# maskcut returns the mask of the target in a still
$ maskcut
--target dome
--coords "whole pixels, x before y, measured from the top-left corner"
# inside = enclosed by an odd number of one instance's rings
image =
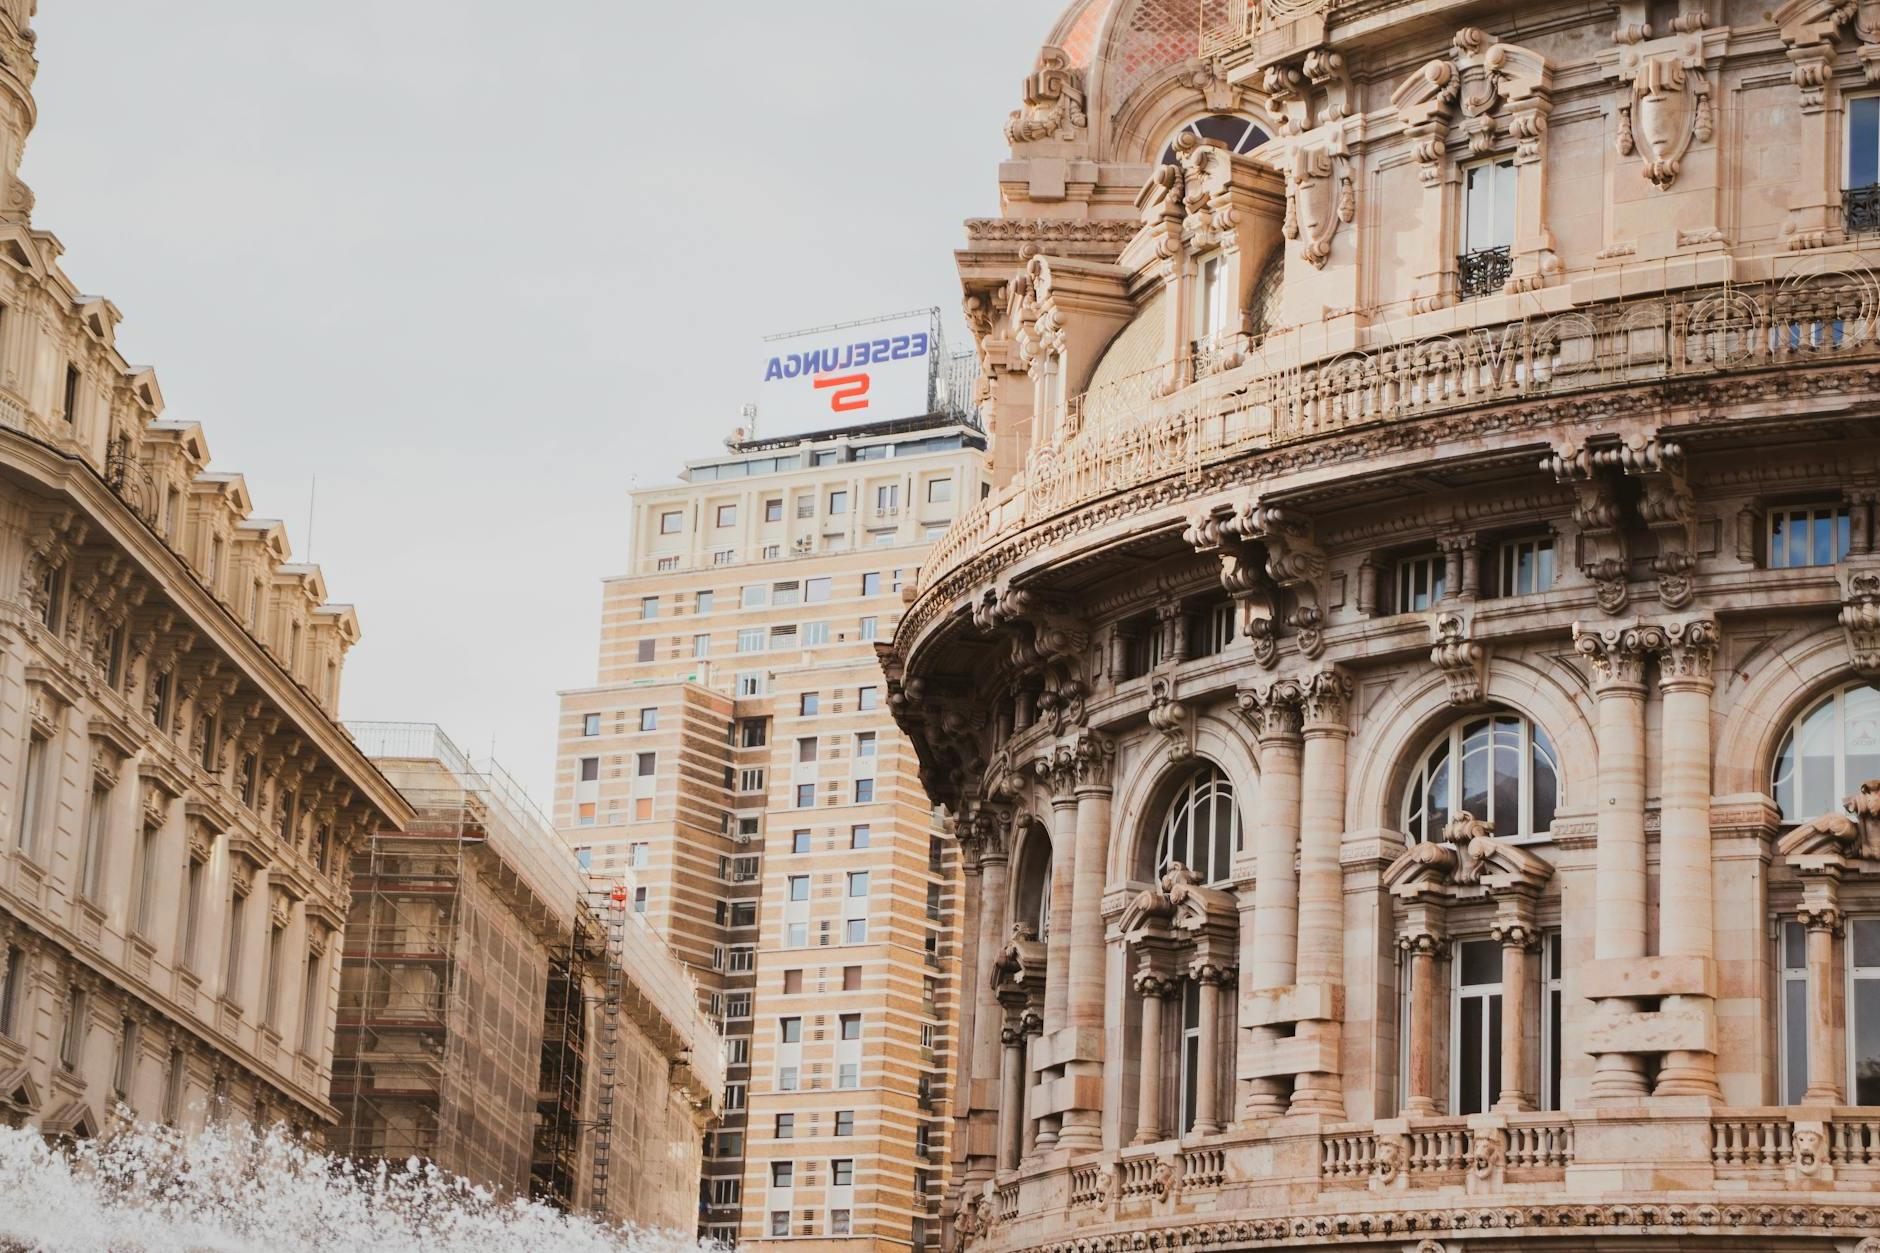
[[[1224,21],[1224,0],[1072,0],[1053,26],[1045,46],[1063,51],[1069,68],[1082,72],[1093,118],[1115,116],[1138,88],[1167,70],[1193,62],[1199,54],[1201,29]]]

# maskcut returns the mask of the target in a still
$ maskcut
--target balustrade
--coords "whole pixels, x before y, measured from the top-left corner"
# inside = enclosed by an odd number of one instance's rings
[[[1775,1167],[1788,1165],[1794,1156],[1793,1127],[1787,1116],[1779,1115],[1714,1119],[1712,1126],[1712,1160],[1715,1165],[1725,1167]]]
[[[1097,1205],[1103,1198],[1103,1167],[1099,1164],[1084,1164],[1071,1167],[1070,1175],[1069,1203],[1072,1208]]]
[[[1184,1191],[1219,1188],[1226,1179],[1226,1151],[1219,1147],[1183,1149],[1181,1183]]]
[[[1829,1124],[1829,1159],[1832,1164],[1843,1166],[1880,1166],[1880,1115],[1868,1117],[1837,1117]]]

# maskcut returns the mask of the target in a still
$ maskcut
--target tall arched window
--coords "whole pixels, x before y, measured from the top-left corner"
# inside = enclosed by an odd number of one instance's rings
[[[1419,764],[1408,788],[1404,806],[1404,829],[1412,844],[1439,839],[1449,821],[1464,810],[1493,825],[1497,838],[1514,841],[1544,836],[1552,824],[1559,797],[1557,754],[1543,730],[1524,717],[1510,713],[1497,713],[1456,722],[1435,741]]]
[[[1223,143],[1234,153],[1244,155],[1266,143],[1271,136],[1252,119],[1230,114],[1215,114],[1194,119],[1181,126],[1170,137],[1161,158],[1161,165],[1174,164],[1177,160],[1176,140],[1183,134],[1191,133],[1205,139],[1215,139]]]
[[[1203,884],[1221,883],[1231,878],[1233,856],[1241,847],[1241,826],[1231,783],[1218,767],[1209,762],[1196,771],[1172,800],[1164,816],[1157,847],[1154,873],[1157,880],[1176,862],[1191,869]]]
[[[1803,822],[1840,809],[1842,800],[1869,779],[1880,778],[1880,690],[1868,684],[1854,684],[1829,695],[1797,719],[1783,739],[1773,770],[1772,792],[1785,822]]]

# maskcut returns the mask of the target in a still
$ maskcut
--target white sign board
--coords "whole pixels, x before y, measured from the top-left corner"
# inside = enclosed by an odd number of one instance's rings
[[[932,311],[919,312],[841,328],[779,336],[765,341],[759,370],[757,438],[766,439],[924,416],[932,409],[932,370],[937,351]]]

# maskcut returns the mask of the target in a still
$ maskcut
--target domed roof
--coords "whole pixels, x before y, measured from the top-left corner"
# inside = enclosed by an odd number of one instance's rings
[[[1170,68],[1195,60],[1199,52],[1201,27],[1224,20],[1224,0],[1071,0],[1051,30],[1047,45],[1065,51],[1070,67],[1084,71],[1086,90],[1094,111],[1113,116],[1144,82]]]

